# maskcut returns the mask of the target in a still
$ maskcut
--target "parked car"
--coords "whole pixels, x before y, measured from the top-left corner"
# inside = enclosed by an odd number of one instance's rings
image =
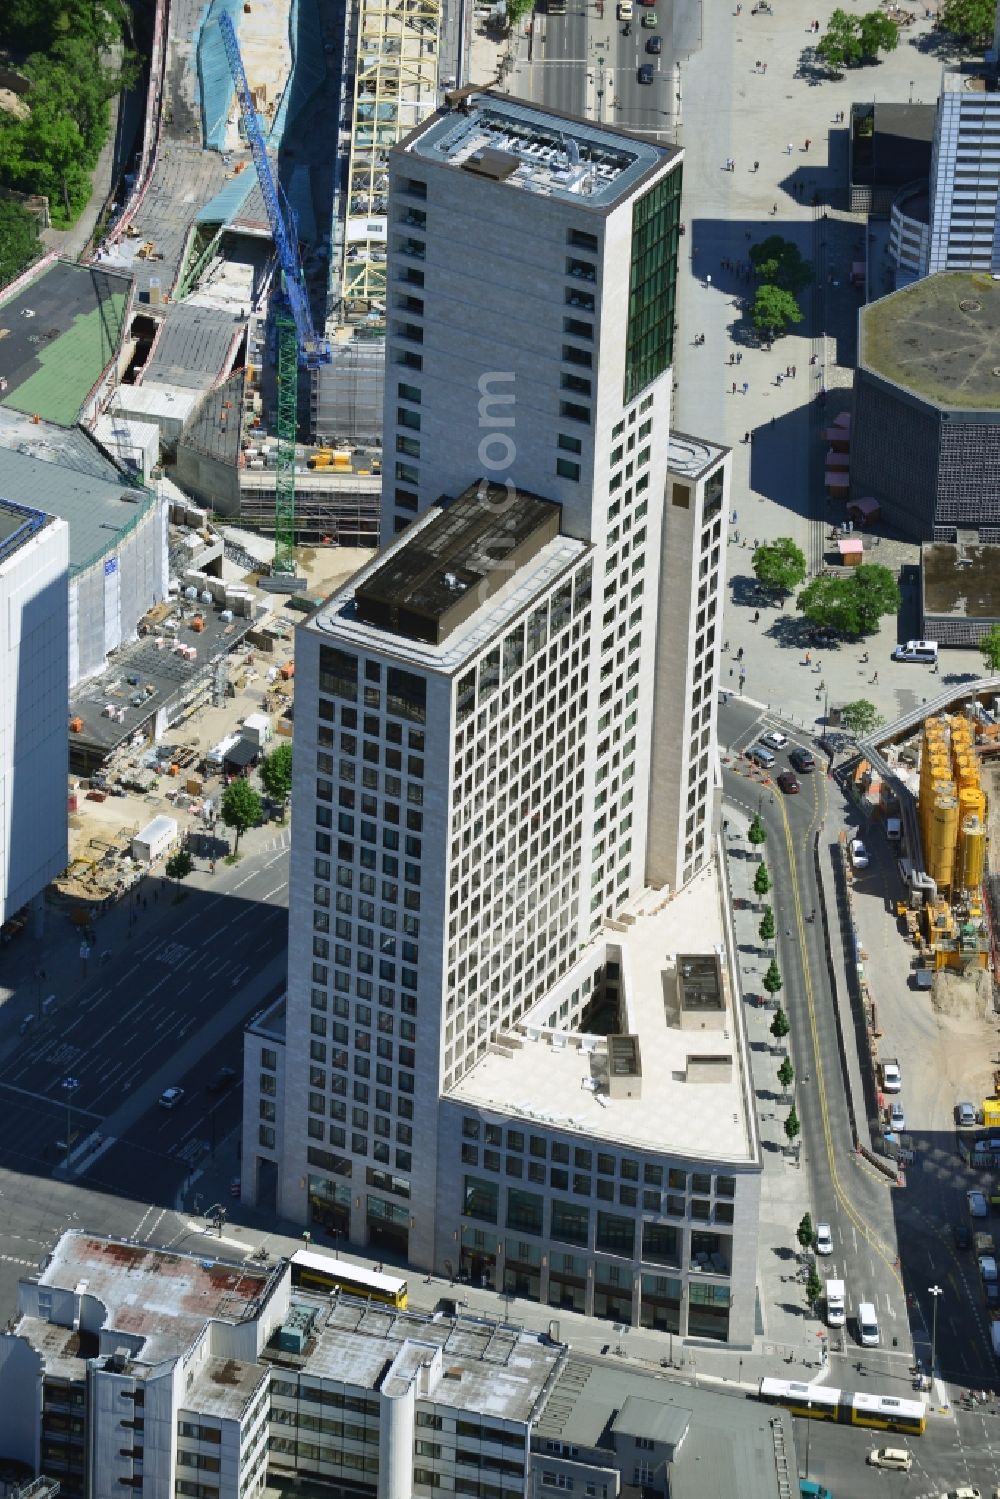
[[[770,748],[779,751],[785,748],[788,743],[788,736],[777,730],[772,730],[761,736],[761,742]]]
[[[889,1113],[889,1120],[891,1129],[898,1132],[902,1132],[906,1128],[904,1108],[900,1102],[895,1101],[890,1104]]]
[[[982,1499],[981,1491],[978,1487],[970,1486],[962,1486],[942,1494],[939,1499]]]
[[[955,1223],[952,1227],[953,1240],[956,1250],[961,1251],[968,1251],[971,1246],[971,1232],[968,1226],[963,1223]]]
[[[787,795],[791,795],[799,793],[801,788],[800,783],[792,771],[785,771],[778,775],[776,779],[777,784],[782,791]]]
[[[955,1107],[955,1121],[957,1126],[963,1128],[971,1128],[977,1125],[977,1112],[975,1106],[970,1102],[958,1102]]]
[[[646,52],[652,55],[660,55],[662,50],[662,42],[660,36],[651,36],[646,43]]]
[[[815,769],[815,758],[809,751],[801,747],[796,747],[789,754],[789,761],[793,768],[800,773],[809,773]]]
[[[161,1108],[171,1110],[177,1107],[184,1097],[184,1090],[176,1085],[168,1088],[159,1096],[158,1103]]]
[[[641,23],[642,29],[652,29],[656,27],[657,23],[657,17],[655,12],[647,12],[642,18]]]
[[[817,1255],[830,1255],[833,1251],[832,1231],[829,1222],[817,1222],[815,1236],[815,1248]]]
[[[219,1068],[209,1081],[206,1087],[210,1093],[219,1093],[225,1091],[236,1081],[238,1075],[234,1067],[224,1066]]]
[[[852,866],[856,869],[863,869],[869,866],[869,857],[865,845],[862,840],[857,838],[852,840],[849,845],[849,854]]]
[[[652,66],[648,64],[644,64],[639,67],[638,72],[638,80],[641,85],[652,85],[654,77],[654,70]]]
[[[986,1219],[989,1214],[989,1206],[986,1196],[981,1191],[971,1190],[966,1193],[970,1218],[976,1219]]]

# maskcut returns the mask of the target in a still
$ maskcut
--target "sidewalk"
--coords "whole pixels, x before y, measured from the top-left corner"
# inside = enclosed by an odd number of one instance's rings
[[[857,99],[936,99],[942,65],[915,45],[933,24],[924,18],[900,34],[899,46],[875,67],[851,70],[843,79],[816,82],[797,76],[803,51],[815,42],[807,28],[814,18],[825,28],[836,0],[825,0],[809,11],[776,8],[773,16],[752,16],[750,6],[719,8],[717,24],[705,25],[702,49],[682,64],[683,110],[677,142],[685,148],[683,214],[686,225],[678,290],[675,427],[732,446],[734,457],[726,633],[733,649],[744,646],[748,696],[820,732],[824,706],[866,696],[888,721],[933,695],[948,677],[930,679],[928,667],[890,663],[896,639],[919,635],[918,599],[905,588],[903,612],[860,645],[817,651],[821,672],[804,667],[804,622],[792,605],[779,612],[752,595],[751,551],[755,542],[790,534],[815,568],[830,526],[843,518],[843,507],[825,499],[820,428],[849,404],[856,319],[862,298],[850,285],[850,264],[865,233],[865,220],[828,205],[846,201],[846,127],[833,118]],[[746,340],[746,324],[734,301],[751,291],[748,281],[722,264],[745,262],[750,245],[774,233],[793,240],[816,267],[817,282],[798,331],[776,341],[770,354]],[[884,538],[869,556],[894,568],[918,562],[918,547]],[[981,674],[979,652],[947,651],[944,672]],[[725,664],[720,686],[735,688]],[[831,393],[823,407],[815,397],[823,386]],[[822,194],[823,208],[811,207],[813,192]],[[724,171],[726,158],[735,157],[735,172]],[[766,75],[755,72],[756,61],[767,62]],[[704,332],[706,344],[695,349],[693,339]]]

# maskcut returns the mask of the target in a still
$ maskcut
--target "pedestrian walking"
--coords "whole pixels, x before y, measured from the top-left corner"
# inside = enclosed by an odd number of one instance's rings
[[[778,211],[778,207],[777,203],[773,203],[771,211],[770,209],[771,216],[776,216]]]
[[[759,623],[760,613],[759,609],[755,611],[753,618],[753,623],[755,624]]]
[[[742,360],[742,352],[737,352],[736,361],[737,365],[741,364]]]
[[[810,666],[811,662],[811,653],[808,649],[805,654],[805,664]]]
[[[711,273],[706,276],[706,285],[711,286],[712,280]]]
[[[811,138],[806,137],[804,144],[804,150],[808,153],[811,143]]]
[[[773,427],[776,423],[776,417],[772,415],[771,419],[770,424]]]
[[[733,365],[735,361],[735,357],[733,353],[730,353],[729,359],[728,361],[729,365]]]
[[[737,384],[734,380],[732,383],[732,392],[730,393],[737,394]]]
[[[744,652],[744,648],[740,646],[737,652],[737,661],[741,663],[743,659]]]
[[[763,74],[766,75],[767,71],[767,67],[768,65],[766,61],[765,61],[762,68]]]
[[[749,444],[751,440],[751,435],[749,431],[745,432],[743,440],[744,444]]]
[[[797,367],[793,364],[791,367],[791,375],[793,379],[796,377]]]
[[[878,682],[878,671],[876,671],[872,679],[872,685],[876,685]]]
[[[745,397],[748,393],[749,387],[748,382],[743,382],[742,392]]]
[[[790,378],[791,372],[791,366],[786,364],[785,376]]]
[[[759,161],[754,161],[753,168],[753,173],[757,173],[759,170]]]

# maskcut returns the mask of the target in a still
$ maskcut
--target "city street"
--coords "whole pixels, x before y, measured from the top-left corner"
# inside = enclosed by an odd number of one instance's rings
[[[67,1129],[71,1177],[106,1190],[171,1205],[192,1169],[238,1127],[241,1107],[242,1035],[245,1020],[282,989],[287,938],[287,832],[270,839],[278,848],[251,845],[237,866],[219,866],[217,875],[185,886],[181,903],[174,905],[174,889],[165,879],[146,880],[144,897],[99,923],[99,942],[86,962],[78,955],[79,937],[50,913],[51,935],[46,952],[53,1005],[39,1001],[41,985],[27,977],[3,1011],[6,1035],[0,1050],[0,1093],[6,1114],[0,1166],[41,1177],[66,1174]],[[158,1106],[159,1095],[168,1087],[183,1087],[184,1095],[172,1110]],[[223,1065],[236,1071],[236,1080],[212,1092],[209,1083]],[[65,948],[61,976],[58,953]]]

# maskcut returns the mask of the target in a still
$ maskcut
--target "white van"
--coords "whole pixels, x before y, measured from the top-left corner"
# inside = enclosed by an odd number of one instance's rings
[[[896,1471],[910,1472],[912,1465],[912,1456],[906,1449],[889,1447],[872,1449],[869,1453],[867,1461],[869,1465]]]
[[[880,1333],[875,1306],[870,1303],[861,1302],[857,1310],[857,1317],[859,1340],[862,1346],[871,1347],[879,1346],[880,1340]]]
[[[893,653],[893,659],[902,662],[914,662],[934,665],[938,659],[938,645],[937,641],[911,640],[897,646]]]
[[[826,1285],[826,1302],[827,1322],[829,1327],[834,1328],[844,1326],[846,1321],[845,1304],[845,1286],[842,1280],[827,1280]]]

